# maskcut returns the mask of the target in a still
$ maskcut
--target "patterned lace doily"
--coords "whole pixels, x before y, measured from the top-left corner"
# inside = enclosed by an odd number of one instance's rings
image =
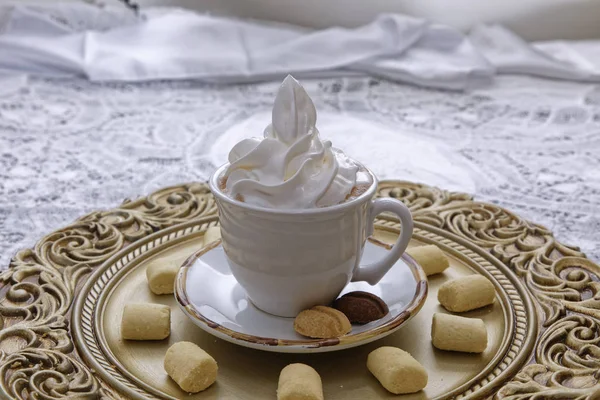
[[[435,91],[366,78],[353,78],[303,82],[317,104],[320,134],[373,169],[380,178],[409,180],[474,194],[477,199],[496,203],[553,230],[560,241],[580,246],[591,259],[600,260],[600,86],[509,76],[499,78],[494,87],[467,93]],[[118,205],[123,199],[149,193],[157,188],[182,182],[206,180],[213,169],[225,161],[229,148],[244,136],[260,136],[269,119],[276,83],[219,87],[186,81],[137,84],[93,84],[83,80],[28,79],[0,76],[0,266],[5,267],[16,250],[33,245],[37,239],[88,212]]]

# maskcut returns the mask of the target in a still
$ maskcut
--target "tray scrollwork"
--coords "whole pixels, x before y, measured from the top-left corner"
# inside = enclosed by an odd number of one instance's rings
[[[128,245],[159,230],[204,216],[216,215],[216,207],[207,186],[203,184],[189,184],[162,189],[148,196],[124,203],[115,209],[90,213],[64,228],[45,236],[33,248],[20,251],[0,277],[0,393],[4,398],[25,399],[121,399],[120,395],[99,377],[84,363],[76,352],[69,326],[71,308],[80,288],[93,270]],[[600,399],[600,267],[589,260],[576,248],[558,243],[548,229],[524,220],[499,206],[474,201],[469,195],[448,192],[428,186],[399,181],[385,181],[380,184],[379,195],[398,198],[410,207],[415,220],[440,230],[451,233],[488,252],[514,272],[533,298],[539,315],[538,338],[530,360],[517,374],[509,378],[493,397],[500,399]],[[382,214],[379,224],[393,223],[391,217]]]

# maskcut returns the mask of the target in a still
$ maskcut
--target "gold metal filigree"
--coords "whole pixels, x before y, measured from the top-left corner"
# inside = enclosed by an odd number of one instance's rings
[[[414,218],[453,233],[488,251],[516,273],[537,301],[537,305],[543,312],[541,335],[536,346],[533,363],[527,366],[495,395],[499,399],[600,399],[600,267],[589,260],[577,248],[560,244],[548,229],[524,220],[510,212],[495,205],[470,201],[467,197],[436,190],[434,200],[441,204],[433,209],[420,207],[413,212]],[[397,181],[382,183],[381,192],[397,190],[402,194],[401,199],[410,206],[419,203],[417,192],[424,190],[420,186]],[[439,219],[433,219],[428,216],[433,211]],[[420,216],[424,212],[427,218]]]
[[[77,399],[120,398],[114,391],[98,380],[89,368],[80,361],[74,349],[68,325],[70,309],[79,288],[91,271],[129,244],[161,229],[199,217],[216,214],[216,207],[208,187],[202,184],[190,184],[161,190],[147,197],[125,202],[118,208],[102,212],[94,212],[83,217],[74,223],[41,239],[34,248],[21,251],[14,257],[8,269],[0,275],[0,312],[3,328],[0,334],[0,370],[1,374],[0,393],[8,398],[29,399],[47,399],[70,398]]]

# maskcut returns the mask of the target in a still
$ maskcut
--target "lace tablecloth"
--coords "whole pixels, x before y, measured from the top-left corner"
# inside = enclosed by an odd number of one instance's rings
[[[497,78],[495,86],[468,93],[441,92],[366,78],[353,78],[303,82],[316,103],[321,135],[370,167],[380,178],[409,180],[474,194],[477,199],[499,204],[554,231],[562,242],[577,245],[593,259],[600,261],[600,86],[508,76]],[[36,240],[89,211],[117,206],[124,198],[132,198],[171,184],[206,180],[213,169],[225,161],[229,148],[244,136],[260,136],[269,119],[277,83],[229,86],[213,86],[186,81],[139,84],[92,84],[83,80],[29,79],[4,76],[0,83],[0,265],[4,268],[17,250],[34,245]]]

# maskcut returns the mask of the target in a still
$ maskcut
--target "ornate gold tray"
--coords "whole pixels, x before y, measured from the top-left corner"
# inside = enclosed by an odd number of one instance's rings
[[[322,376],[326,399],[397,398],[383,390],[365,367],[367,353],[380,345],[396,345],[409,351],[428,368],[430,381],[425,391],[405,398],[593,399],[600,398],[600,268],[588,260],[577,249],[559,244],[546,228],[527,222],[496,206],[472,201],[469,196],[405,182],[382,182],[379,195],[397,197],[410,206],[417,224],[412,245],[435,243],[449,255],[452,267],[442,276],[431,277],[429,298],[420,313],[400,331],[382,340],[353,349],[323,354],[277,354],[248,349],[214,338],[189,322],[170,296],[153,296],[145,283],[145,266],[165,259],[182,260],[201,246],[204,230],[218,223],[213,198],[204,184],[193,184],[163,189],[147,197],[123,203],[119,208],[90,214],[42,239],[34,248],[20,251],[1,275],[0,306],[3,328],[0,334],[0,393],[3,398],[36,399],[122,399],[127,398],[274,399],[280,369],[289,362],[305,362],[315,367]],[[436,299],[437,288],[447,278],[475,272],[485,275],[495,283],[498,295],[495,305],[469,313],[483,319],[488,326],[490,345],[481,356],[438,351],[431,346],[429,333],[432,313],[439,309]],[[194,395],[184,393],[167,377],[161,364],[168,345],[179,340],[193,340],[215,357],[219,364],[219,381],[205,392]],[[172,337],[160,342],[124,342],[119,337],[119,325],[123,304],[135,301],[152,301],[172,306]],[[391,242],[400,228],[395,220],[384,215],[378,221],[375,238]]]

